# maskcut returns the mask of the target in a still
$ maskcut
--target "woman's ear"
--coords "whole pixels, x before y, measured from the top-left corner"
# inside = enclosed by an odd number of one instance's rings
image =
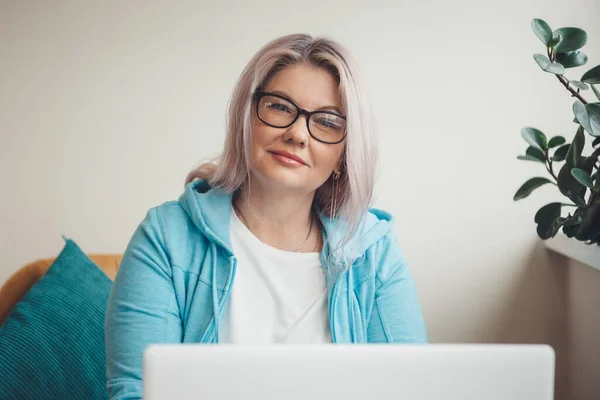
[[[342,153],[342,154],[335,164],[333,169],[333,173],[340,172],[341,172],[342,160],[343,155],[344,157],[344,153]]]
[[[334,167],[334,172],[341,172],[343,164],[344,165],[345,165],[346,149],[346,147],[344,147],[344,149],[341,153]]]

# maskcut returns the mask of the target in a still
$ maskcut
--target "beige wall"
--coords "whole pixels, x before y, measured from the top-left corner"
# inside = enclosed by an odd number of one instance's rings
[[[599,309],[600,301],[600,270],[596,270],[574,261],[569,261],[568,272],[568,341],[569,385],[573,399],[600,399],[600,313]]]
[[[225,103],[236,79],[249,57],[266,41],[282,33],[301,32],[330,35],[346,44],[361,64],[373,98],[380,128],[381,154],[376,206],[392,211],[397,219],[397,231],[416,278],[432,342],[537,342],[553,344],[558,351],[559,391],[566,391],[567,343],[567,308],[572,270],[551,265],[535,234],[533,215],[541,205],[561,197],[550,187],[541,189],[533,198],[514,204],[511,197],[522,182],[543,170],[540,166],[519,162],[514,158],[525,150],[519,131],[529,124],[551,133],[572,136],[571,99],[552,76],[540,72],[531,55],[543,50],[528,26],[532,17],[543,17],[554,27],[573,25],[585,28],[592,38],[586,51],[594,65],[600,63],[600,11],[597,0],[413,1],[312,1],[279,3],[270,1],[232,2],[107,1],[103,2],[0,0],[0,177],[2,185],[0,216],[0,283],[25,262],[57,254],[63,244],[60,234],[73,238],[88,252],[121,252],[148,208],[179,195],[187,171],[201,158],[213,156],[222,148]]]

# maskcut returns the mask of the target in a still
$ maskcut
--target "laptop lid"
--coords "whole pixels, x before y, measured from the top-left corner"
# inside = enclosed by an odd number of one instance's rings
[[[392,399],[446,400],[450,399],[473,400],[549,400],[553,399],[555,353],[549,345],[430,344],[424,345],[329,345],[248,347],[229,345],[178,344],[174,345],[151,345],[144,354],[143,390],[145,400],[181,399],[226,400],[251,399],[272,400],[341,399],[345,400]]]

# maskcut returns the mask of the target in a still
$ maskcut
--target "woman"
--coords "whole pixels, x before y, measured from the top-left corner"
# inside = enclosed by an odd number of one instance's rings
[[[204,164],[189,174],[184,192],[179,199],[151,209],[130,240],[112,289],[106,319],[107,384],[111,399],[141,398],[142,354],[148,344],[185,342],[254,344],[277,343],[367,343],[383,342],[426,343],[427,335],[413,280],[395,240],[392,217],[384,211],[369,208],[373,190],[376,147],[356,69],[345,49],[333,41],[302,35],[288,35],[268,43],[249,61],[236,86],[229,109],[226,143],[219,164]]]

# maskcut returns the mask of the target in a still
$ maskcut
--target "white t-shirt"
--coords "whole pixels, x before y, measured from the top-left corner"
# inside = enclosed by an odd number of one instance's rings
[[[299,343],[332,343],[328,318],[327,288],[324,273],[318,253],[300,253],[283,251],[261,242],[241,221],[232,208],[231,215],[230,234],[234,253],[237,259],[237,269],[230,295],[225,306],[219,337],[222,343],[246,344]]]

